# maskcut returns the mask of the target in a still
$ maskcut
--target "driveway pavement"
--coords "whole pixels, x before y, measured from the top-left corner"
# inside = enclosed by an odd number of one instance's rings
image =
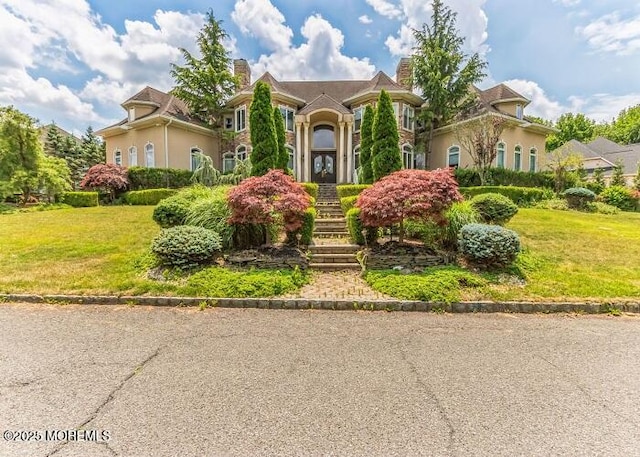
[[[543,315],[448,315],[417,313],[298,311],[127,307],[0,304],[0,456],[297,456],[636,456],[640,455],[640,317]]]

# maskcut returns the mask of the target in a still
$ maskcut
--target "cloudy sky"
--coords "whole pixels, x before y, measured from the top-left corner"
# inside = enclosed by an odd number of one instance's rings
[[[382,70],[393,77],[398,59],[412,51],[412,28],[418,28],[430,18],[429,0],[164,0],[146,1],[126,0],[0,0],[0,105],[12,105],[46,123],[53,121],[67,130],[82,133],[89,124],[96,130],[125,117],[119,104],[148,84],[162,90],[171,89],[170,63],[180,63],[180,46],[195,52],[195,38],[203,23],[203,14],[210,7],[231,38],[227,44],[233,57],[244,57],[250,62],[254,79],[267,70],[279,79],[365,79]],[[489,62],[488,76],[480,85],[483,89],[503,81],[531,100],[527,113],[553,120],[565,112],[581,112],[596,120],[610,120],[622,109],[640,103],[640,2],[627,0],[444,0],[458,15],[458,27],[468,53],[479,52]]]

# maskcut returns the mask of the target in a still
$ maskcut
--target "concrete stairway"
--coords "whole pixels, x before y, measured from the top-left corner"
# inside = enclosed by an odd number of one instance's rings
[[[320,184],[316,205],[317,217],[315,221],[314,239],[322,239],[322,244],[314,244],[309,247],[312,255],[310,268],[323,271],[357,270],[361,268],[354,255],[360,248],[356,245],[344,244],[344,240],[349,237],[345,218],[339,203],[335,184]],[[331,243],[331,239],[336,240],[335,244],[326,244],[325,241]]]

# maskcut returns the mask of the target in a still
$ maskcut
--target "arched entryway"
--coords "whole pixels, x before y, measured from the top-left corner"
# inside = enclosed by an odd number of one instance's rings
[[[314,126],[312,134],[311,155],[311,178],[312,182],[321,183],[337,183],[337,161],[336,134],[334,125],[322,123]]]

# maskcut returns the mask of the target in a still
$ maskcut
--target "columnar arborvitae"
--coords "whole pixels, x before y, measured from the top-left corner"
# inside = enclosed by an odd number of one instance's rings
[[[394,172],[402,169],[402,159],[399,144],[398,125],[395,116],[391,99],[386,91],[382,90],[379,97],[375,116],[373,126],[372,162],[373,176],[373,180],[377,181],[381,178]]]
[[[271,99],[271,93],[269,85],[259,80],[255,87],[253,98],[250,108],[250,136],[252,147],[251,155],[252,173],[253,176],[261,176],[267,173],[271,169],[276,168],[278,155],[278,142],[274,125],[273,114],[273,109]]]
[[[372,134],[375,111],[371,105],[367,105],[364,112],[360,133],[361,134],[360,153],[360,165],[361,169],[360,176],[360,183],[367,184],[373,183],[372,154],[372,147],[373,139]]]
[[[281,112],[278,107],[274,107],[273,112],[274,125],[278,146],[278,151],[276,163],[276,168],[281,169],[286,172],[289,159],[289,155],[286,146],[286,138],[284,120]]]

